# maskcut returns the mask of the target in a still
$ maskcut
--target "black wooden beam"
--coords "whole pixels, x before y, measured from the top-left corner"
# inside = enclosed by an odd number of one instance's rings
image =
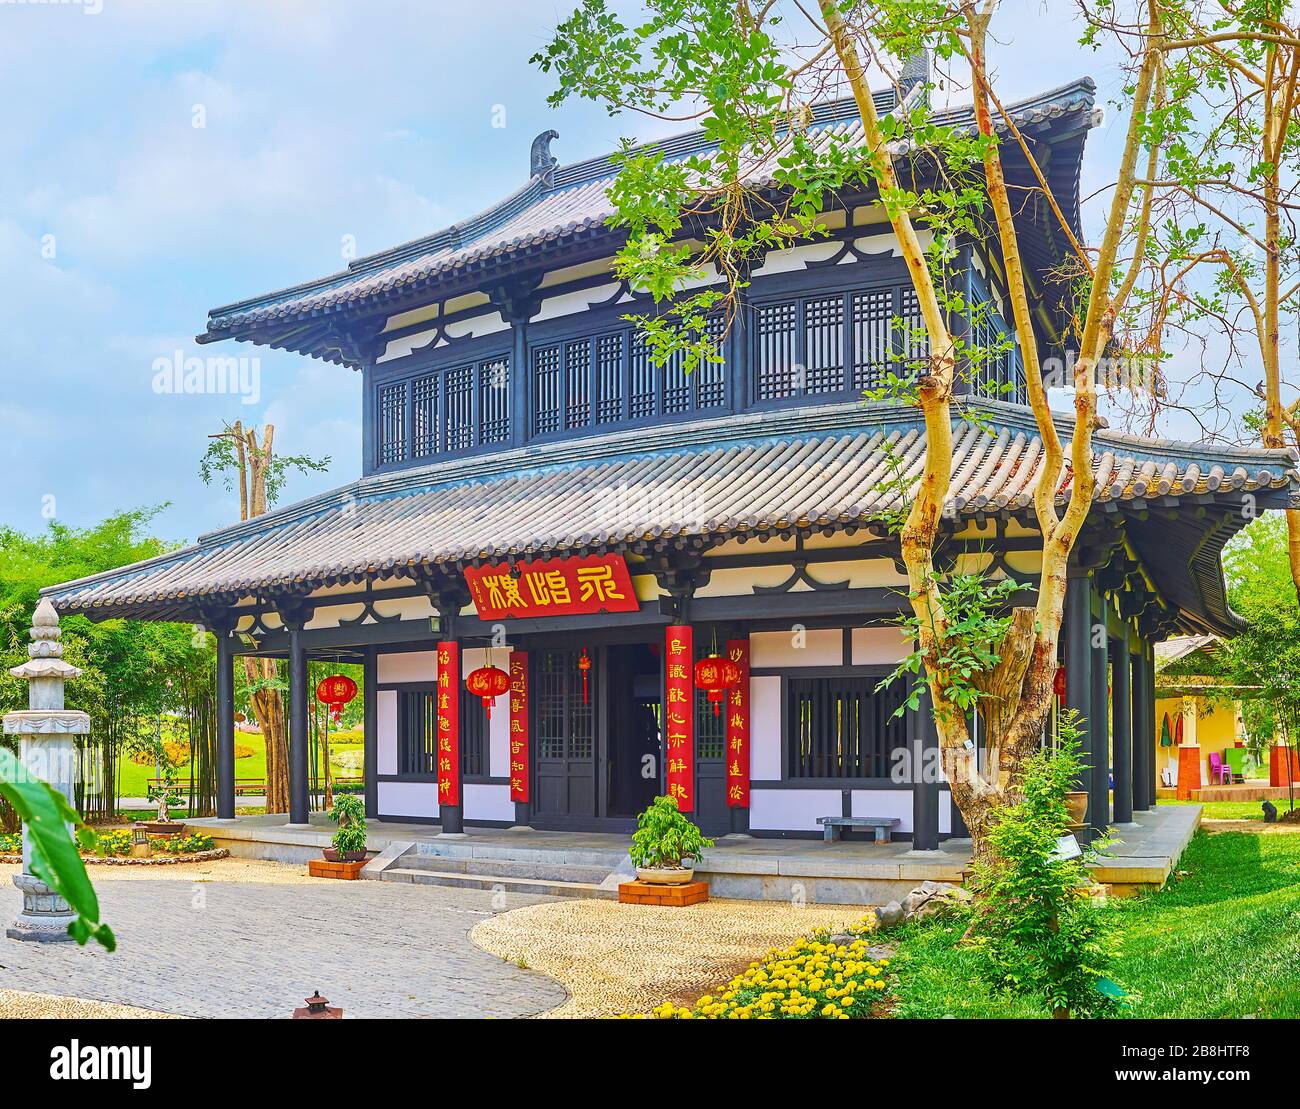
[[[234,762],[234,686],[233,667],[235,639],[228,633],[216,632],[216,679],[215,684],[217,717],[216,752],[216,814],[219,819],[232,820],[235,816]]]
[[[1113,666],[1112,720],[1114,775],[1113,819],[1116,824],[1132,823],[1134,804],[1133,709],[1131,675],[1132,669],[1128,627],[1125,623],[1122,634],[1116,639]]]

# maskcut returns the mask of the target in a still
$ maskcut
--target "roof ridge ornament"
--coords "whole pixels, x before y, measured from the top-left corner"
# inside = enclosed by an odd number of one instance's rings
[[[558,159],[551,154],[550,143],[560,137],[558,132],[549,128],[535,137],[531,145],[530,158],[530,178],[540,178],[547,187],[553,186],[555,169],[558,165]]]

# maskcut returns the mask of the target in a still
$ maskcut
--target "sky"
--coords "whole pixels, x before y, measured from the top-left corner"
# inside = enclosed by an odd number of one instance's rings
[[[676,129],[639,118],[610,118],[595,104],[546,105],[553,80],[528,63],[572,5],[541,0],[220,0],[0,0],[0,468],[0,524],[37,532],[52,518],[81,528],[123,509],[164,505],[151,530],[170,542],[186,541],[238,519],[238,501],[224,488],[203,486],[197,468],[209,436],[230,420],[275,424],[279,451],[331,458],[329,472],[291,479],[284,504],[353,480],[361,470],[360,376],[352,370],[296,355],[231,343],[198,347],[208,309],[343,269],[350,250],[363,255],[430,233],[485,207],[526,183],[531,138],[549,127],[561,133],[551,150],[564,163],[608,152],[622,136],[651,139]],[[1001,42],[993,56],[1003,100],[1034,94],[1085,73],[1097,79],[1103,103],[1118,96],[1119,70],[1112,57],[1079,48],[1068,0],[1006,0],[994,29]],[[155,388],[158,365],[179,358],[223,353],[259,359],[260,396],[173,395]],[[1109,180],[1126,118],[1112,106],[1089,142],[1084,192]]]

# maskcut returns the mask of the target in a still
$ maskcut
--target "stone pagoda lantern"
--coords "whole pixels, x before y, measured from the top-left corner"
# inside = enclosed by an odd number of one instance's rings
[[[11,712],[3,717],[3,734],[20,737],[20,759],[25,772],[50,784],[72,802],[76,771],[75,736],[89,734],[89,716],[84,712],[64,709],[64,681],[81,676],[81,670],[64,661],[58,615],[49,599],[42,599],[34,612],[28,661],[10,670],[11,675],[29,681],[29,709]],[[12,939],[48,942],[72,940],[66,928],[76,915],[61,897],[31,872],[31,845],[29,829],[23,828],[23,871],[13,879],[23,895],[23,908],[5,934]]]

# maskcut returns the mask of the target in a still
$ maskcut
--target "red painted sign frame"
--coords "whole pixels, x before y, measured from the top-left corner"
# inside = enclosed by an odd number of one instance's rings
[[[459,735],[460,650],[458,642],[446,641],[437,645],[436,762],[439,806],[460,806]]]
[[[513,802],[528,803],[530,798],[529,690],[529,668],[527,651],[511,651],[509,660],[510,689],[509,738],[510,778],[510,797]]]
[[[688,625],[670,625],[666,627],[664,664],[665,684],[664,724],[667,794],[677,800],[679,810],[689,814],[694,808],[695,691],[693,679],[694,657],[692,628]]]
[[[557,616],[639,611],[639,605],[625,559],[619,553],[576,558],[548,559],[519,564],[513,569],[505,563],[466,568],[465,576],[479,619],[491,621],[513,618]]]
[[[741,676],[736,685],[727,691],[726,752],[726,800],[729,807],[749,808],[750,803],[750,644],[747,638],[727,641],[726,648],[728,657],[740,668]]]

